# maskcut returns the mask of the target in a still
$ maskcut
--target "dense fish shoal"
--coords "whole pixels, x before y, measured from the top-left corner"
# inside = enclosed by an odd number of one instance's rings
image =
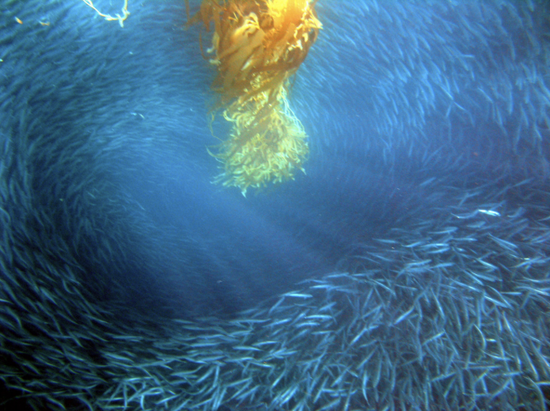
[[[129,2],[130,15],[123,26],[100,18],[82,1],[7,1],[0,33],[0,368],[1,409],[271,410],[508,409],[543,410],[549,406],[550,356],[550,188],[549,115],[550,100],[548,3],[541,1],[320,1],[315,5],[324,28],[297,75],[288,100],[309,135],[310,154],[304,174],[289,182],[246,195],[210,183],[220,170],[206,149],[228,130],[218,118],[209,130],[213,72],[201,55],[197,29],[186,30],[184,1]],[[115,15],[120,6],[97,0],[98,9]]]

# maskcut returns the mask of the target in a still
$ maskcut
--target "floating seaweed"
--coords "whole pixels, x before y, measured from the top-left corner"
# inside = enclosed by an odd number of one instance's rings
[[[258,1],[242,0],[230,1],[204,0],[198,13],[190,19],[188,25],[202,21],[206,29],[210,31],[210,23],[215,24],[211,47],[206,52],[213,55],[209,62],[216,66],[218,73],[211,88],[221,96],[214,110],[223,109],[223,117],[232,124],[232,130],[228,139],[222,143],[212,155],[223,163],[224,172],[214,180],[226,186],[238,186],[244,195],[249,187],[263,187],[269,182],[279,183],[293,178],[297,170],[304,171],[303,165],[308,153],[307,135],[302,125],[288,106],[287,93],[291,78],[297,71],[317,37],[321,25],[314,10],[315,3],[308,0],[264,0]]]

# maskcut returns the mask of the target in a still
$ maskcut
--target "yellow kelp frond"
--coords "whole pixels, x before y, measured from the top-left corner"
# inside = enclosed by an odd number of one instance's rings
[[[108,21],[113,21],[117,20],[122,28],[124,26],[123,22],[127,19],[130,14],[130,13],[127,8],[128,6],[128,0],[124,0],[124,4],[121,11],[122,11],[122,15],[116,13],[116,17],[109,15],[101,13],[94,5],[92,1],[93,0],[83,0],[83,2],[97,12],[98,15],[105,18]]]
[[[188,23],[202,22],[208,31],[212,22],[214,26],[212,46],[207,52],[213,55],[210,61],[217,69],[218,74],[211,87],[221,96],[215,109],[224,109],[224,119],[233,122],[233,129],[228,140],[221,145],[215,156],[224,163],[224,173],[216,180],[226,185],[239,187],[245,193],[248,187],[260,187],[269,182],[280,182],[293,178],[296,170],[303,170],[302,165],[308,154],[307,137],[302,126],[289,109],[286,94],[290,77],[295,74],[316,39],[321,25],[314,12],[314,3],[309,0],[203,0],[200,10]]]
[[[234,123],[230,138],[220,145],[218,154],[212,154],[224,163],[224,172],[216,178],[216,182],[220,182],[225,186],[234,186],[239,187],[244,195],[249,187],[258,188],[264,186],[269,182],[278,183],[294,178],[295,172],[299,170],[304,171],[303,165],[308,153],[307,136],[300,122],[289,109],[286,100],[281,104],[286,110],[276,109],[268,110],[265,115],[256,115],[244,109],[230,116],[226,110],[223,117]]]

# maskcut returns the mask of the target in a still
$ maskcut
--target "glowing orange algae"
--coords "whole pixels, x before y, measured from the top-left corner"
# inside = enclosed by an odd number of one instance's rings
[[[295,74],[317,37],[321,24],[315,15],[314,3],[309,0],[203,0],[200,10],[188,23],[202,22],[208,31],[212,22],[214,26],[212,46],[208,51],[214,57],[209,61],[217,67],[217,76],[211,87],[221,96],[215,109],[223,109],[223,118],[233,123],[230,137],[220,145],[214,156],[224,164],[224,172],[215,180],[227,186],[238,186],[245,195],[247,187],[261,187],[270,182],[281,182],[293,178],[296,170],[304,170],[302,165],[308,154],[307,136],[301,124],[289,108],[286,96],[290,77]]]

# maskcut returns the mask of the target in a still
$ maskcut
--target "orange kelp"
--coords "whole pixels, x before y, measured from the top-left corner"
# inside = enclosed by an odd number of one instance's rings
[[[203,0],[200,11],[189,21],[188,25],[202,21],[207,29],[214,23],[212,46],[207,53],[216,55],[209,61],[217,67],[218,74],[211,87],[221,96],[215,110],[223,109],[223,118],[233,123],[230,137],[220,145],[213,155],[224,164],[224,172],[215,179],[227,186],[237,186],[245,194],[248,187],[263,187],[270,181],[276,183],[293,178],[296,170],[304,170],[302,165],[308,154],[307,136],[300,122],[288,107],[287,96],[290,77],[295,74],[317,37],[321,24],[317,18],[314,8],[315,3],[308,0]]]

